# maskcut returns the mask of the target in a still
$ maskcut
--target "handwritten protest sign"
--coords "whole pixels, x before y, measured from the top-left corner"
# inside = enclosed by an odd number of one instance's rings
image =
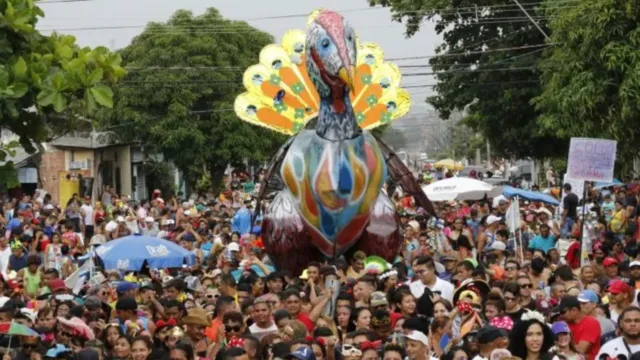
[[[604,182],[611,182],[613,179],[613,173],[616,156],[616,150],[617,142],[614,140],[586,138],[571,138],[568,161],[567,174],[569,178],[577,180]]]

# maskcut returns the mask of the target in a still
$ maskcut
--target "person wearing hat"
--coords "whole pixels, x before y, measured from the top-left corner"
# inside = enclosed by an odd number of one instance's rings
[[[479,353],[472,360],[487,360],[492,352],[497,349],[505,349],[508,344],[508,335],[505,330],[492,325],[485,325],[476,332],[476,338],[479,348]]]
[[[598,313],[598,305],[600,304],[600,300],[597,294],[591,290],[584,290],[577,296],[578,300],[581,304],[581,309],[584,314],[596,318],[600,324],[601,330],[601,338],[604,339],[615,337],[616,324],[609,318]]]
[[[18,273],[19,277],[23,278],[23,282],[28,296],[32,298],[36,298],[37,296],[43,280],[43,275],[39,268],[41,261],[40,257],[37,255],[29,255],[27,259],[27,267],[22,269]]]
[[[136,298],[138,293],[139,285],[131,282],[126,281],[122,281],[117,285],[116,290],[116,292],[119,298],[123,297],[127,297]]]
[[[206,353],[208,345],[208,341],[205,335],[205,330],[211,323],[207,312],[202,308],[197,307],[188,311],[187,316],[182,318],[182,322],[186,327],[185,334],[192,345],[195,353],[199,355],[202,353]]]
[[[556,355],[561,355],[568,360],[580,360],[584,358],[577,351],[574,344],[571,336],[571,332],[567,323],[563,321],[558,321],[552,324],[551,330],[554,336],[554,346],[550,350],[550,352]]]
[[[157,236],[160,230],[158,228],[154,218],[150,216],[146,216],[144,219],[144,223],[145,225],[142,231],[143,235],[153,236]]]
[[[553,313],[560,314],[561,318],[568,323],[570,329],[578,352],[586,355],[587,360],[593,360],[600,350],[601,342],[601,331],[600,324],[596,318],[586,315],[581,309],[581,303],[576,296],[567,295],[562,297],[557,307],[552,310]]]
[[[617,322],[619,314],[621,314],[623,310],[630,306],[633,300],[634,289],[629,285],[625,282],[620,280],[614,280],[609,283],[608,291],[610,295],[609,298],[609,307],[610,317],[612,321]]]
[[[412,330],[405,335],[406,341],[406,350],[407,358],[411,360],[426,360],[431,359],[430,348],[430,343],[428,338],[423,332],[416,330]]]
[[[27,267],[28,263],[27,264],[28,255],[25,253],[22,242],[15,240],[10,243],[10,246],[12,253],[9,257],[9,261],[7,269],[7,273],[13,271],[17,272]]]
[[[485,223],[486,227],[483,233],[478,234],[478,241],[477,248],[479,253],[478,256],[481,256],[486,246],[490,246],[495,240],[495,233],[498,228],[499,223],[501,219],[500,217],[494,215],[490,215],[486,218]]]
[[[616,258],[612,257],[606,257],[603,261],[602,265],[604,269],[605,275],[610,279],[614,279],[618,278],[619,262]]]

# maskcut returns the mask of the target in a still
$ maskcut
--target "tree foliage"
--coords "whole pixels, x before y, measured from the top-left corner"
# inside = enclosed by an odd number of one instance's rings
[[[245,69],[258,62],[258,55],[263,47],[275,41],[271,36],[250,26],[246,23],[224,19],[216,9],[210,8],[203,15],[194,16],[190,11],[179,10],[165,23],[152,23],[121,52],[125,66],[130,72],[116,90],[116,107],[104,117],[103,127],[117,128],[116,134],[120,141],[137,141],[144,145],[146,150],[160,152],[175,163],[194,182],[205,172],[218,181],[227,164],[239,164],[246,160],[267,161],[286,138],[268,130],[245,123],[237,118],[233,110],[233,103],[237,95],[243,91],[242,76]]]
[[[433,157],[437,159],[450,158],[457,160],[466,159],[472,160],[475,159],[477,149],[483,149],[485,144],[485,140],[482,135],[465,125],[462,120],[454,125],[449,127],[447,136],[444,140],[442,150],[434,154]]]
[[[464,110],[467,114],[463,123],[488,139],[498,155],[522,157],[532,156],[539,158],[556,155],[566,150],[566,142],[558,141],[553,132],[546,132],[538,124],[539,112],[530,102],[541,93],[538,65],[543,52],[540,45],[545,43],[545,37],[536,30],[518,7],[510,0],[368,0],[371,5],[390,6],[394,20],[406,22],[408,36],[415,35],[425,19],[434,22],[437,33],[442,35],[444,41],[435,51],[442,56],[434,56],[428,61],[439,82],[435,89],[439,94],[428,98],[427,102],[433,105],[443,119],[448,119],[453,112]],[[548,32],[544,15],[535,2],[528,1],[527,9],[537,20],[544,30]]]
[[[549,25],[553,31],[551,41],[562,45],[551,48],[541,64],[543,88],[542,94],[535,99],[536,108],[543,113],[540,123],[548,130],[566,138],[577,136],[618,139],[618,159],[628,163],[639,153],[637,147],[640,141],[640,6],[636,0],[585,0],[568,9],[558,9],[552,6],[553,1],[548,1],[547,16],[552,19]]]
[[[120,56],[109,52],[106,48],[101,47],[94,49],[77,47],[74,37],[55,34],[48,36],[43,35],[35,29],[38,19],[44,15],[41,9],[34,4],[34,0],[0,0],[0,130],[8,131],[18,136],[20,145],[29,152],[34,152],[36,146],[54,136],[71,131],[82,121],[82,117],[90,115],[100,106],[111,107],[113,103],[111,85],[126,73],[120,65]],[[4,159],[11,150],[6,144],[0,146]],[[16,179],[0,176],[0,183],[6,185]],[[12,173],[8,168],[2,174]]]

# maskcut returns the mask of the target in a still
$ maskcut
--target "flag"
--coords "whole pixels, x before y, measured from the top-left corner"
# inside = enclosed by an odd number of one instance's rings
[[[509,229],[510,233],[515,233],[517,229],[519,229],[521,224],[520,223],[520,216],[519,201],[516,197],[511,203],[506,213],[505,218],[505,222]]]
[[[67,288],[72,289],[73,294],[78,294],[90,276],[90,273],[93,267],[93,259],[89,259],[73,273],[66,279],[64,281]]]

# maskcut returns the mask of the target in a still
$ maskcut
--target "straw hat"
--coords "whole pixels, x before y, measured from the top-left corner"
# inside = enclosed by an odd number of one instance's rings
[[[190,325],[198,325],[207,327],[211,325],[211,323],[208,319],[208,314],[205,309],[199,308],[194,308],[188,311],[188,315],[182,319],[183,324]]]

